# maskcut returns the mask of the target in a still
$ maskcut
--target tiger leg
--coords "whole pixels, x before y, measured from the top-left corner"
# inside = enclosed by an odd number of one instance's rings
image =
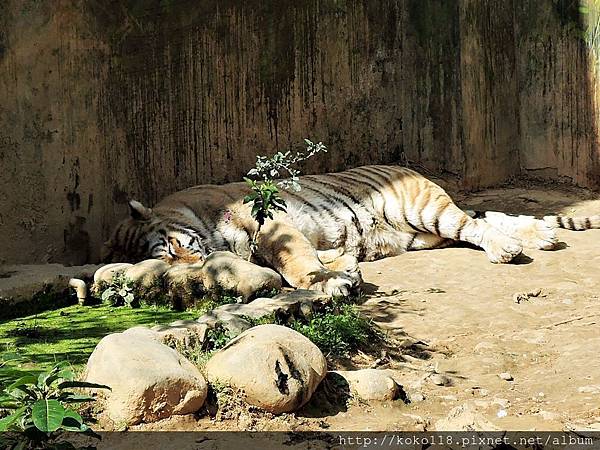
[[[344,272],[326,268],[320,261],[316,250],[308,240],[297,228],[281,220],[270,220],[263,225],[257,239],[257,256],[264,260],[283,276],[286,281],[293,287],[321,291],[334,296],[347,296],[358,283],[355,278]]]
[[[470,243],[484,249],[490,261],[494,263],[508,263],[522,252],[522,245],[518,240],[504,234],[484,221],[473,219],[455,205],[451,199],[440,187],[435,196],[430,191],[424,201],[417,201],[408,219],[413,227],[434,234],[443,238]]]
[[[429,233],[417,233],[412,240],[408,249],[411,250],[419,250],[432,249],[443,248],[451,245],[454,241],[444,238],[440,236]]]
[[[320,261],[325,265],[333,262],[344,255],[344,248],[341,247],[332,249],[324,250],[317,250],[317,254]]]

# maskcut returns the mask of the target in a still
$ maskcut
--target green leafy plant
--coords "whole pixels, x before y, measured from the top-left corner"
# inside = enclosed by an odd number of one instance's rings
[[[101,294],[101,301],[110,304],[113,306],[122,306],[126,305],[131,307],[135,307],[139,306],[139,302],[134,293],[134,287],[130,280],[126,278],[124,274],[117,274],[112,279],[106,286],[106,287]]]
[[[293,155],[291,151],[277,153],[271,157],[257,156],[256,166],[250,170],[244,180],[250,188],[252,192],[244,197],[243,204],[251,203],[251,214],[258,224],[257,228],[252,237],[250,244],[251,253],[249,259],[256,252],[258,234],[267,219],[273,219],[275,211],[285,212],[287,207],[285,200],[281,197],[279,188],[297,191],[301,190],[299,182],[299,170],[292,167],[293,165],[310,158],[320,152],[327,152],[326,146],[321,142],[315,143],[305,138],[306,152],[297,152]],[[249,177],[259,178],[258,180]]]
[[[289,326],[304,335],[319,347],[323,353],[338,356],[344,356],[366,344],[372,339],[377,337],[377,333],[370,321],[361,316],[355,305],[344,303],[334,302],[322,311],[316,313],[306,321],[294,321]]]
[[[55,441],[58,433],[63,431],[82,432],[94,435],[81,416],[71,405],[93,401],[93,397],[77,393],[73,389],[82,388],[111,389],[107,386],[75,380],[75,375],[68,362],[59,362],[49,370],[27,369],[16,363],[23,361],[19,356],[10,354],[2,356],[0,360],[0,410],[5,416],[0,421],[0,433],[9,433],[8,438],[3,434],[4,446],[18,448],[59,448]],[[70,448],[67,443],[63,443],[63,448]]]

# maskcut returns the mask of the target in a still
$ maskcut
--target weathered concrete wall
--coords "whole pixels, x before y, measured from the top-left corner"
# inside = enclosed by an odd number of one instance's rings
[[[368,163],[411,162],[435,173],[452,173],[462,178],[465,189],[499,183],[525,169],[551,168],[537,174],[568,177],[583,186],[598,183],[596,136],[593,95],[595,83],[588,75],[586,43],[567,34],[553,0],[503,2],[468,0],[208,0],[200,2],[185,0],[2,0],[0,6],[0,225],[3,237],[0,262],[61,262],[77,264],[96,260],[100,245],[117,219],[125,214],[129,196],[151,204],[172,191],[199,183],[237,181],[254,163],[255,156],[295,146],[305,137],[325,142],[331,151],[303,167],[305,172],[331,171]],[[544,42],[528,28],[532,22],[537,29],[550,30]],[[530,11],[543,3],[548,22]],[[543,62],[529,68],[534,53]]]
[[[598,96],[600,92],[598,80],[598,53],[600,49],[598,13],[600,8],[600,3],[595,0],[575,1],[564,0],[556,1],[525,0],[515,2],[515,39],[519,102],[520,154],[520,164],[525,171],[534,175],[550,178],[558,178],[584,186],[599,187],[600,183],[598,136]]]

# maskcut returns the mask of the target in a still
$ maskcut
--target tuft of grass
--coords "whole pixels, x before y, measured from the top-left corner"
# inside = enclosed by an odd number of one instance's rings
[[[291,328],[301,333],[319,347],[324,354],[336,356],[345,356],[368,343],[371,339],[379,337],[378,333],[370,321],[361,316],[355,305],[347,303],[334,302],[330,305],[326,306],[324,310],[316,313],[305,322],[295,321],[290,324]]]

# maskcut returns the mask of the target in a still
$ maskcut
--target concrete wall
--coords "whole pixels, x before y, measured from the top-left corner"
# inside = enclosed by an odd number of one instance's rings
[[[432,173],[458,175],[468,190],[497,183],[526,171],[550,178],[565,177],[584,186],[600,185],[595,114],[597,107],[594,72],[589,61],[595,47],[592,40],[578,36],[579,16],[558,0],[497,1],[486,0],[127,0],[2,0],[0,6],[0,224],[3,238],[0,263],[62,262],[76,265],[97,259],[99,246],[118,218],[126,214],[126,200],[131,197],[152,204],[172,191],[200,183],[237,181],[253,164],[256,155],[296,146],[306,137],[325,142],[331,151],[303,167],[305,172],[332,171],[368,163],[411,162]]]

